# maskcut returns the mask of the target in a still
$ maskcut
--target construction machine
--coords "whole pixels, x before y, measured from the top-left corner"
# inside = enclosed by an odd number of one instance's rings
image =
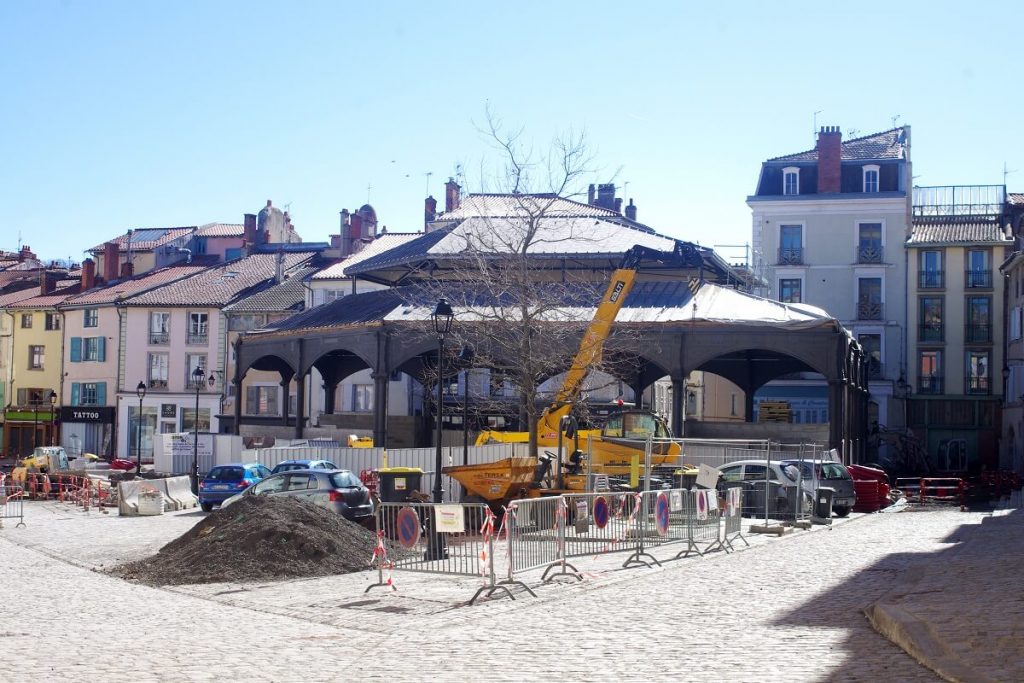
[[[674,252],[665,252],[637,245],[625,254],[618,268],[612,273],[609,284],[558,392],[537,421],[537,445],[542,448],[555,448],[562,438],[575,439],[583,453],[589,453],[590,459],[588,466],[591,472],[613,474],[628,474],[634,458],[638,455],[643,463],[646,439],[653,437],[652,465],[657,466],[673,465],[681,452],[679,445],[670,441],[671,433],[663,418],[645,410],[623,410],[608,417],[600,429],[582,429],[572,435],[566,435],[562,427],[564,418],[570,414],[582,391],[584,380],[590,369],[600,362],[605,342],[620,311],[636,280],[640,261],[653,259],[669,267],[699,267],[701,256],[693,245],[677,242]],[[528,442],[529,432],[508,432],[486,429],[479,436],[475,444]]]

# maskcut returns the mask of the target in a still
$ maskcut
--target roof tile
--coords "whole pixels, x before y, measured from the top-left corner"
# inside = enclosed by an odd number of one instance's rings
[[[900,127],[886,131],[844,141],[841,146],[841,160],[865,160],[904,159],[905,134],[904,128]],[[769,162],[816,162],[818,158],[817,148],[802,152],[770,159]]]

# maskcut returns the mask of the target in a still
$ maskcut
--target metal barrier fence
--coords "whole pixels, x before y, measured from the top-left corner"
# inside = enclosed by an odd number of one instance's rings
[[[507,578],[512,579],[519,573],[544,567],[542,581],[546,582],[556,577],[568,577],[582,580],[582,576],[577,569],[566,561],[564,550],[565,521],[567,516],[567,500],[561,496],[545,497],[512,501],[506,509],[501,528],[507,542]]]
[[[5,519],[17,519],[16,528],[26,526],[24,522],[24,509],[23,505],[24,497],[24,489],[20,486],[8,485],[0,486],[0,528],[3,528],[3,523]]]
[[[563,534],[564,558],[592,556],[623,551],[633,551],[622,567],[638,565],[649,566],[636,552],[636,539],[642,535],[640,509],[642,494],[638,492],[609,493],[574,493],[561,495],[567,507]]]
[[[732,542],[738,539],[743,541],[749,547],[749,543],[742,533],[742,497],[743,491],[742,486],[725,486],[722,500],[724,507],[721,517],[723,521],[722,538],[723,547],[727,552],[735,549]]]
[[[509,586],[516,583],[536,598],[529,586],[510,577],[498,582],[494,554],[498,529],[494,516],[487,504],[381,503],[376,514],[377,547],[373,559],[378,571],[378,581],[365,590],[380,586],[394,588],[391,572],[402,571],[442,575],[482,577],[484,584],[471,598],[469,605],[482,595],[489,597],[498,591],[504,591],[510,598],[516,599]]]

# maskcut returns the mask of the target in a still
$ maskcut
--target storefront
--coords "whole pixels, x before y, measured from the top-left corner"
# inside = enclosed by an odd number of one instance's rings
[[[30,455],[35,447],[53,445],[59,430],[53,410],[48,405],[46,409],[37,409],[9,408],[4,412],[3,435],[3,442],[5,446],[5,454],[9,457],[22,457]]]
[[[105,458],[113,456],[114,435],[116,412],[114,407],[84,406],[66,406],[60,408],[61,438],[60,443],[71,456],[78,457],[85,453],[91,453]]]

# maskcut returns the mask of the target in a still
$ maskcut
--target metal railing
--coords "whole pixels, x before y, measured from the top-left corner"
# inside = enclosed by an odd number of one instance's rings
[[[857,306],[857,320],[883,320],[884,305],[879,302],[859,302]]]
[[[981,394],[986,395],[991,393],[991,381],[989,377],[969,376],[965,379],[966,394]]]
[[[965,288],[972,289],[991,289],[993,285],[992,275],[992,271],[988,269],[981,270],[965,270]]]
[[[802,265],[804,262],[804,249],[801,247],[780,247],[778,251],[778,265]]]
[[[941,289],[945,287],[945,271],[940,270],[936,271],[920,271],[918,274],[918,289]]]
[[[940,323],[919,323],[918,330],[918,341],[927,342],[940,342],[944,341],[944,324]]]
[[[917,393],[921,394],[934,395],[944,394],[944,378],[940,377],[919,377],[918,382]]]
[[[169,345],[169,333],[162,333],[150,332],[149,339],[149,345]]]
[[[6,485],[0,487],[0,528],[3,528],[4,520],[17,520],[16,527],[22,527],[26,526],[24,522],[24,489],[20,486]]]
[[[862,244],[858,246],[857,261],[860,264],[878,264],[883,263],[884,249],[882,245],[878,244]]]
[[[964,338],[966,343],[992,343],[992,326],[988,324],[966,324],[964,330]]]
[[[207,333],[192,333],[190,332],[187,336],[187,344],[192,345],[207,345],[209,337]]]

